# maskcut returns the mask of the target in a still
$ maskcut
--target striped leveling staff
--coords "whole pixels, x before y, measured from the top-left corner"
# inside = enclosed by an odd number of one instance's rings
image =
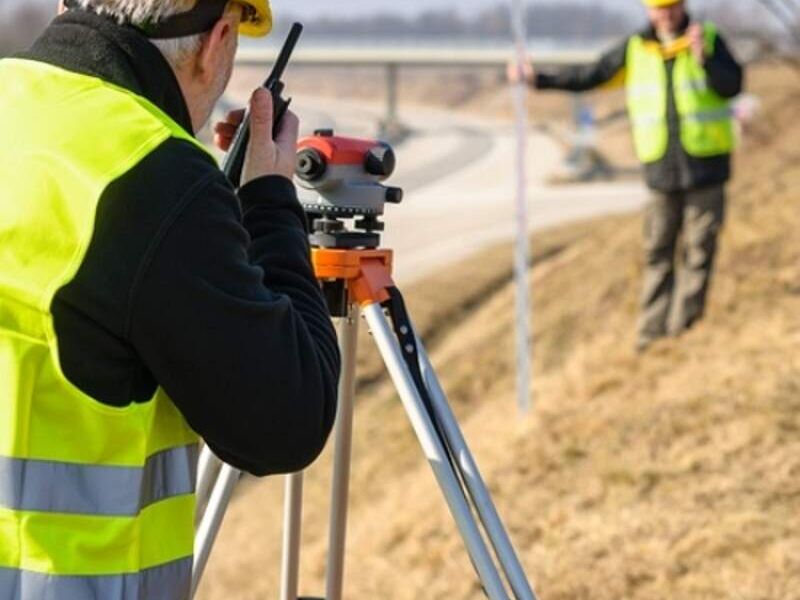
[[[530,334],[531,328],[528,274],[530,259],[529,253],[526,162],[528,117],[527,104],[527,85],[523,77],[514,87],[513,93],[516,117],[517,162],[516,167],[516,240],[514,268],[516,285],[516,336],[518,408],[521,415],[529,414],[531,407],[530,383],[531,379],[531,351]],[[522,0],[511,0],[511,17],[518,68],[522,73],[523,65],[529,60],[526,45],[526,3]]]

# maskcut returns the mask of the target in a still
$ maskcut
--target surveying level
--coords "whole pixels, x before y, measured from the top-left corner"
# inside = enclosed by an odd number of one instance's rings
[[[312,224],[312,262],[327,298],[332,318],[338,318],[342,369],[338,392],[325,600],[343,599],[344,565],[359,316],[364,317],[452,515],[485,592],[490,600],[537,600],[533,592],[447,400],[426,351],[413,326],[401,293],[391,278],[393,251],[378,248],[385,202],[400,202],[402,190],[382,185],[395,169],[394,151],[386,143],[337,137],[328,129],[299,141],[296,176],[302,191],[301,200]],[[197,528],[192,594],[196,589],[240,472],[218,461],[206,446],[201,454],[198,487],[198,502],[201,518]],[[287,476],[285,505],[280,600],[304,600],[298,596],[303,478],[303,472]]]
[[[324,248],[375,248],[380,244],[379,232],[384,229],[378,218],[384,213],[384,203],[401,203],[404,194],[400,188],[383,186],[382,182],[393,174],[396,163],[395,152],[384,142],[335,137],[332,130],[317,130],[313,136],[301,140],[298,145],[297,177],[301,192],[301,201],[312,223],[313,231],[311,239],[312,246]],[[359,218],[354,225],[355,231],[347,231],[342,219]]]

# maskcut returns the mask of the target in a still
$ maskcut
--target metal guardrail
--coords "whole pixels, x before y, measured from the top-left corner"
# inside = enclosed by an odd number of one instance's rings
[[[292,65],[319,66],[382,66],[393,65],[405,67],[439,67],[443,66],[488,67],[496,68],[505,66],[514,54],[512,48],[463,48],[459,47],[379,48],[333,46],[331,47],[312,47],[298,48],[292,58]],[[536,52],[531,57],[535,64],[553,66],[591,63],[600,56],[600,50],[549,50]],[[259,66],[273,62],[277,55],[277,49],[267,48],[248,48],[244,47],[239,49],[236,60],[238,65],[250,65]]]
[[[398,110],[399,97],[398,93],[399,69],[448,67],[504,69],[513,55],[513,48],[494,47],[478,48],[453,46],[423,47],[385,46],[381,47],[328,45],[298,47],[292,57],[292,66],[335,67],[378,67],[386,70],[386,114],[383,120],[383,128],[391,128],[399,123]],[[547,50],[534,52],[531,57],[537,66],[556,66],[586,64],[597,60],[601,51],[597,49],[582,50]],[[274,62],[279,51],[276,47],[239,47],[236,60],[238,66],[257,66],[262,68]]]

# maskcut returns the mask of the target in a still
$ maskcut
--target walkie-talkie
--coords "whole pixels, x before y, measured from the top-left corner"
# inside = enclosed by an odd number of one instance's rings
[[[282,120],[291,102],[291,98],[287,99],[282,98],[284,83],[280,80],[303,29],[302,24],[295,22],[268,78],[262,86],[271,93],[273,101],[273,137],[278,132]],[[249,110],[246,110],[244,117],[236,132],[222,166],[223,171],[235,188],[239,188],[247,148],[250,138],[250,119]]]

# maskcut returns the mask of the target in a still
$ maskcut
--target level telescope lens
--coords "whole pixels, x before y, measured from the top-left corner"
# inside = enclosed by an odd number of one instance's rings
[[[370,151],[366,154],[364,167],[369,174],[381,177],[390,177],[396,168],[396,158],[393,149],[387,144],[381,144],[369,150]]]
[[[312,148],[307,148],[300,151],[297,156],[296,174],[301,179],[305,181],[313,181],[322,177],[325,173],[327,169],[327,165],[323,156],[316,150]]]

